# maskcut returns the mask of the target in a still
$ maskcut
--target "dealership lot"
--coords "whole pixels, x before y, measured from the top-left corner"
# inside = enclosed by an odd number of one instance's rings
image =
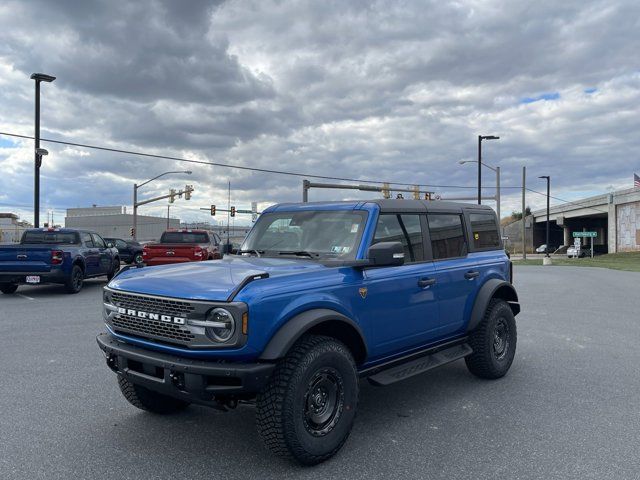
[[[273,457],[263,448],[255,434],[252,408],[243,406],[227,414],[196,406],[171,417],[156,417],[136,410],[122,398],[93,337],[103,329],[100,310],[103,281],[89,280],[79,295],[65,295],[59,286],[21,287],[16,296],[0,296],[0,364],[2,368],[0,395],[0,478],[329,478],[580,478],[638,478],[640,467],[637,446],[640,441],[640,398],[639,295],[640,273],[585,268],[516,266],[515,279],[524,312],[518,317],[519,335],[517,357],[508,376],[498,381],[482,381],[470,375],[461,361],[389,387],[376,388],[363,381],[357,422],[347,445],[333,460],[308,470]]]

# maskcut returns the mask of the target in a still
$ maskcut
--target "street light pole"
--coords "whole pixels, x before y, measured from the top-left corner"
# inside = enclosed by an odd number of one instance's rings
[[[478,138],[478,161],[477,159],[478,165],[478,191],[477,202],[480,206],[481,202],[481,186],[482,180],[481,182],[482,151],[482,140],[497,140],[501,137],[491,135],[485,136],[479,135]]]
[[[40,169],[42,162],[42,155],[40,147],[40,84],[42,81],[46,82],[50,82],[54,81],[56,77],[40,73],[35,73],[30,76],[31,80],[35,80],[35,131],[34,140],[35,140],[34,155],[34,227],[39,229],[40,191]]]
[[[541,176],[538,178],[546,179],[547,187],[547,195],[546,218],[546,245],[545,247],[546,257],[549,257],[550,233],[550,225],[549,221],[550,211],[550,176]]]
[[[479,166],[484,166],[492,170],[496,173],[496,194],[495,198],[496,202],[496,212],[499,219],[501,219],[501,209],[500,205],[501,201],[501,190],[500,186],[501,178],[501,172],[500,167],[493,167],[485,163],[479,164]],[[477,162],[476,160],[460,160],[458,164],[472,163]]]
[[[132,237],[135,242],[137,239],[137,209],[139,205],[137,198],[137,192],[139,188],[163,176],[171,174],[183,174],[191,175],[193,171],[168,171],[160,174],[140,184],[134,184],[133,191],[133,233]]]

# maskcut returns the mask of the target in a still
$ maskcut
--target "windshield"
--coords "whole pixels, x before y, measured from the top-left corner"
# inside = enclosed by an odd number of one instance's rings
[[[209,243],[209,238],[206,233],[188,232],[166,232],[161,235],[160,243],[175,243],[194,244],[198,244]]]
[[[297,211],[293,212],[274,212],[261,215],[258,221],[245,240],[240,251],[249,253],[253,252],[268,255],[291,255],[317,257],[336,257],[351,259],[355,258],[366,221],[366,212],[358,211]]]
[[[80,242],[76,232],[37,231],[25,231],[21,240],[21,244],[76,244]]]

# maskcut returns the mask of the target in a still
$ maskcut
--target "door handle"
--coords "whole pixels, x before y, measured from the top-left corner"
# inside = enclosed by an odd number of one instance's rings
[[[419,280],[418,281],[417,283],[420,288],[426,288],[435,284],[437,279],[433,278],[424,278]]]
[[[480,272],[476,271],[469,271],[464,274],[465,278],[470,280],[474,279],[480,275]]]

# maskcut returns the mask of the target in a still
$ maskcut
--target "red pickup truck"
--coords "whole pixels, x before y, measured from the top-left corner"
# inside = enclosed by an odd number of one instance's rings
[[[181,229],[182,230],[169,230],[163,233],[158,243],[150,243],[145,245],[143,251],[143,261],[148,266],[188,262],[192,262],[218,259],[222,257],[221,250],[221,242],[219,237],[214,233],[203,230],[199,230]]]

